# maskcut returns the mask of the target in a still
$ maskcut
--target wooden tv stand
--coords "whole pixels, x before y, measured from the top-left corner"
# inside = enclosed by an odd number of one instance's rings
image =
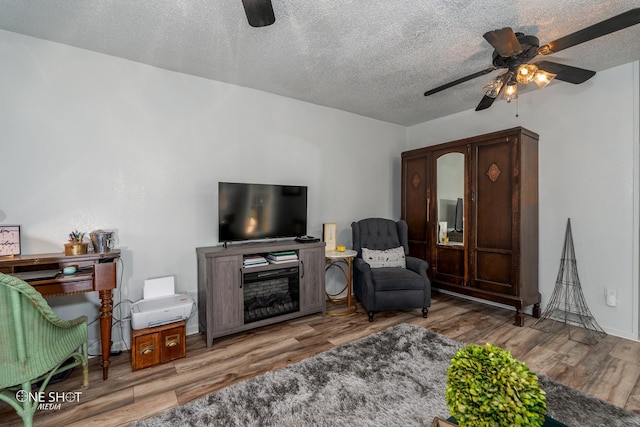
[[[116,262],[120,257],[120,250],[113,250],[103,253],[94,253],[66,256],[62,253],[25,255],[5,257],[0,257],[0,272],[21,278],[32,272],[44,272],[56,270],[62,271],[65,266],[77,266],[77,273],[67,275],[60,273],[51,277],[29,280],[28,283],[41,293],[45,298],[54,296],[69,295],[87,292],[98,291],[101,302],[100,313],[100,326],[102,357],[101,364],[103,371],[103,380],[107,380],[110,361],[112,318],[112,290],[117,287],[116,272]]]
[[[299,243],[292,241],[273,241],[275,242],[233,244],[227,247],[219,246],[197,248],[198,280],[198,318],[200,332],[204,334],[207,346],[211,347],[215,338],[319,312],[325,313],[324,250],[325,242]],[[284,268],[298,268],[297,279],[299,287],[299,304],[296,311],[255,321],[245,321],[244,284],[245,275],[249,273],[274,274]],[[298,256],[297,261],[280,264],[272,264],[261,266],[243,267],[243,256],[294,250]]]

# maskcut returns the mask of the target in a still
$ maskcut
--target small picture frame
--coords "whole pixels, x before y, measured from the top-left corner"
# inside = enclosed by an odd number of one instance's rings
[[[20,255],[21,253],[20,226],[16,225],[4,225],[0,227],[0,256],[5,256]]]
[[[336,247],[337,223],[324,223],[323,226],[323,240],[325,243],[325,252],[331,252],[336,251]]]

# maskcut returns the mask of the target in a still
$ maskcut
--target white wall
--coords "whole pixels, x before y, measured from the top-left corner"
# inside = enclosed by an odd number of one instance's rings
[[[496,101],[490,109],[480,112],[470,110],[408,128],[408,149],[416,148],[522,125],[539,134],[539,222],[540,255],[539,274],[543,310],[549,300],[554,288],[564,241],[567,218],[571,220],[579,277],[588,306],[598,323],[609,333],[633,339],[638,338],[638,168],[639,160],[638,62],[601,72],[583,85],[556,83],[543,90],[525,94],[519,98],[519,117],[516,117],[516,102]],[[617,290],[618,299],[616,308],[605,305],[604,287]]]
[[[0,186],[0,223],[22,225],[23,254],[61,252],[69,232],[75,229],[87,232],[100,228],[117,230],[123,262],[120,298],[136,301],[142,297],[142,282],[147,278],[175,274],[178,291],[196,290],[196,247],[217,245],[217,182],[228,181],[305,185],[309,187],[309,234],[319,236],[324,222],[337,222],[339,243],[351,246],[350,222],[367,216],[398,217],[399,155],[406,142],[406,128],[339,111],[244,88],[162,70],[145,65],[0,30],[0,54],[4,65],[0,69],[0,116],[2,167]],[[86,294],[50,300],[56,311],[67,318],[85,314],[91,319],[97,317],[97,295]],[[91,340],[98,336],[96,324],[92,325]],[[193,318],[188,330],[198,330]]]

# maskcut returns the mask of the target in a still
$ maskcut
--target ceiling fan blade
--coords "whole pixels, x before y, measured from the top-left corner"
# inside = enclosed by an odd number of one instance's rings
[[[496,98],[485,95],[484,95],[482,99],[476,108],[475,111],[480,111],[488,108],[492,105]]]
[[[253,27],[261,27],[270,25],[275,22],[275,17],[272,5],[270,0],[242,0],[245,11],[249,24]]]
[[[494,48],[501,57],[510,57],[519,55],[523,50],[515,34],[511,28],[506,27],[501,29],[486,32],[483,36]]]
[[[597,72],[589,70],[571,66],[548,61],[542,61],[535,64],[538,68],[551,73],[556,74],[556,79],[575,84],[580,84],[586,81],[595,75]]]
[[[560,38],[539,48],[538,53],[542,55],[548,55],[568,48],[600,37],[640,23],[640,8],[635,8],[621,14],[600,22],[568,35]]]
[[[424,96],[428,96],[449,88],[489,73],[497,69],[496,67],[491,67],[486,69],[469,75],[458,79],[443,85],[427,91],[424,94]]]

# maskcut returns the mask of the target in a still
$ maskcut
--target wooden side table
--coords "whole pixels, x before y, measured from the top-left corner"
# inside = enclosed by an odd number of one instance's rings
[[[325,290],[327,298],[330,302],[341,304],[347,303],[345,309],[337,310],[327,310],[326,314],[330,316],[342,316],[356,312],[356,306],[352,296],[353,261],[357,255],[357,251],[353,250],[346,250],[341,252],[336,251],[326,252],[325,255],[326,262],[325,267],[325,273],[331,268],[337,268],[341,271],[345,278],[345,286],[338,293],[331,294]],[[338,298],[338,296],[346,292],[346,297]]]
[[[146,329],[132,330],[132,338],[131,363],[132,371],[134,371],[187,356],[186,355],[186,321],[181,321]]]

